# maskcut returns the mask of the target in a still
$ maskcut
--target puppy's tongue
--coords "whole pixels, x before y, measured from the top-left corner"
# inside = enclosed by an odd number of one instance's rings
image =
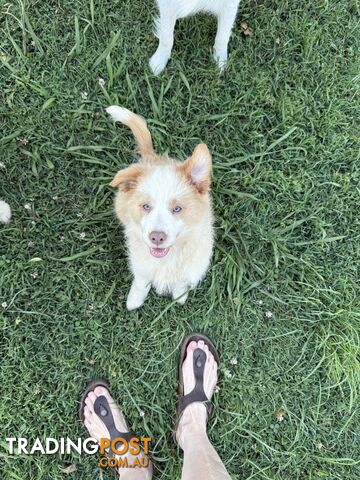
[[[159,258],[166,256],[169,250],[169,248],[158,248],[152,247],[151,249],[150,247],[150,252],[154,257]]]

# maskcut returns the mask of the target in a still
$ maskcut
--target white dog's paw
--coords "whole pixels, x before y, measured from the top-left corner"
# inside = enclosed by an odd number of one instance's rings
[[[9,222],[11,218],[11,211],[10,207],[5,201],[1,200],[0,201],[0,223],[9,223]]]
[[[174,291],[172,295],[174,300],[176,300],[180,305],[184,305],[188,297],[188,291],[184,292],[183,290],[181,291]]]
[[[143,296],[141,296],[133,294],[130,292],[127,298],[126,305],[128,311],[134,310],[142,306],[144,302],[144,300]]]
[[[157,50],[154,55],[150,58],[149,64],[152,71],[155,75],[159,75],[164,69],[166,66],[170,56],[166,52]]]
[[[141,282],[137,282],[134,280],[129,292],[126,303],[127,309],[130,311],[138,308],[142,306],[149,292],[150,288],[150,283]]]
[[[213,56],[217,64],[220,71],[221,72],[224,70],[227,62],[228,54],[227,56],[227,51],[220,51],[214,50],[214,54]]]
[[[179,305],[184,305],[186,302],[188,297],[188,293],[184,294],[182,294],[184,295],[180,297],[177,301],[177,303],[181,304]]]

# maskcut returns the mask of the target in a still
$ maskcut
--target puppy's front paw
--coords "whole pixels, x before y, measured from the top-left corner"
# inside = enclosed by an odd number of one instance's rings
[[[186,294],[185,294],[178,299],[177,302],[178,303],[181,305],[184,305],[186,303],[188,296],[187,292]]]
[[[176,302],[182,305],[185,304],[186,301],[188,297],[188,291],[180,290],[182,291],[174,291],[172,295],[174,300],[178,301]]]
[[[141,298],[134,295],[129,294],[127,298],[126,305],[128,311],[134,310],[142,306],[144,302],[144,300],[141,296]]]
[[[169,59],[169,55],[165,52],[157,50],[154,55],[150,58],[149,64],[152,71],[155,75],[158,75],[163,71],[166,66]]]
[[[221,73],[223,71],[226,65],[227,61],[227,51],[217,51],[215,48],[214,53],[214,58],[217,63],[218,67]]]
[[[128,311],[133,310],[138,308],[143,305],[144,302],[150,289],[150,283],[145,280],[141,279],[134,279],[128,295],[126,304]]]

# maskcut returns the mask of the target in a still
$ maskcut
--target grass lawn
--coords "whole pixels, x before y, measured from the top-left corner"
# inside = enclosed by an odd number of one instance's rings
[[[215,396],[216,414],[209,427],[211,439],[234,479],[311,480],[329,479],[354,480],[360,478],[360,416],[359,201],[360,197],[359,132],[359,6],[356,1],[243,0],[230,43],[230,60],[225,73],[220,76],[210,55],[216,28],[215,18],[198,16],[178,22],[172,59],[162,76],[153,77],[146,62],[157,46],[152,30],[153,1],[127,0],[54,1],[28,0],[2,1],[0,9],[0,145],[1,151],[0,196],[13,206],[13,222],[0,228],[0,314],[1,335],[0,470],[3,479],[58,480],[67,477],[61,470],[72,464],[77,468],[68,478],[81,479],[112,478],[111,473],[99,471],[95,456],[9,456],[5,444],[6,436],[37,438],[86,436],[77,416],[77,401],[87,381],[97,375],[106,376],[133,429],[152,437],[157,479],[180,479],[181,459],[171,437],[177,386],[177,351],[184,335],[195,329],[206,333],[216,342],[222,356],[220,390]],[[133,110],[147,118],[157,150],[184,159],[199,141],[207,142],[214,159],[213,191],[217,240],[213,262],[205,279],[182,307],[152,293],[141,310],[127,313],[124,302],[131,282],[122,232],[112,210],[113,192],[107,185],[118,169],[134,160],[134,141],[127,127],[115,126],[103,111],[112,102]],[[239,23],[242,18],[254,29],[253,37],[244,37]]]

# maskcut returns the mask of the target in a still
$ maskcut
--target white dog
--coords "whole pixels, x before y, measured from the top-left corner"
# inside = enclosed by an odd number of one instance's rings
[[[143,118],[122,107],[112,106],[106,109],[115,121],[120,121],[131,129],[135,137],[140,155],[139,162],[119,171],[109,185],[119,188],[115,200],[115,211],[124,227],[128,246],[130,263],[134,279],[127,300],[127,308],[131,310],[140,307],[143,303],[151,287],[153,285],[159,294],[168,293],[181,304],[185,302],[189,289],[195,287],[205,274],[210,262],[213,246],[213,217],[209,194],[212,162],[207,145],[201,144],[196,147],[190,158],[183,162],[159,155],[154,152],[150,133]]]
[[[150,60],[150,67],[155,74],[159,74],[165,67],[170,57],[174,39],[174,28],[177,19],[189,16],[199,12],[208,12],[217,16],[218,20],[218,27],[214,45],[214,57],[218,64],[221,70],[227,61],[227,49],[230,36],[235,19],[240,0],[157,0],[159,11],[159,17],[155,20],[156,34],[159,39],[159,44],[157,50]]]
[[[0,201],[0,223],[9,223],[9,222],[11,218],[11,211],[10,207],[5,201],[1,200]]]

